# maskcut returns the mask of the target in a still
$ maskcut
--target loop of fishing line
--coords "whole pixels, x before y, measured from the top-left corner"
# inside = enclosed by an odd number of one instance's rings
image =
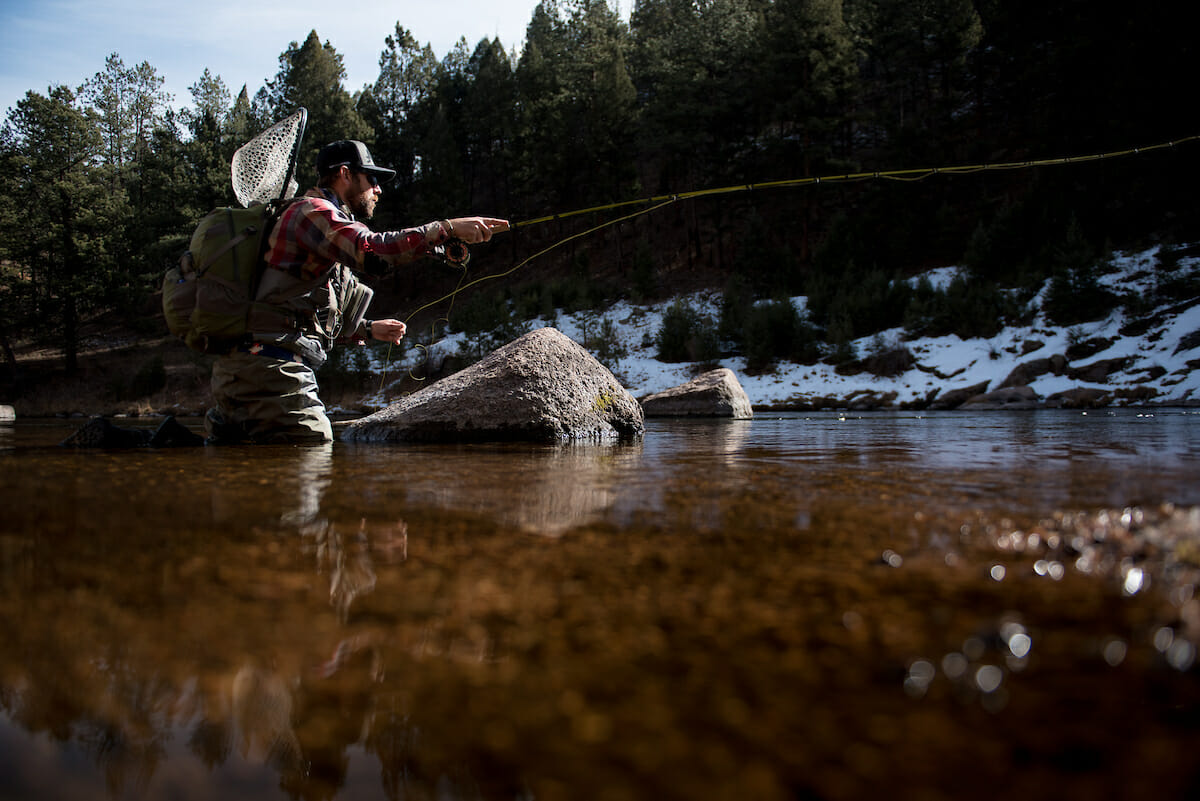
[[[505,277],[515,272],[534,260],[557,248],[577,239],[584,237],[603,229],[657,210],[676,201],[677,196],[667,196],[652,206],[599,224],[561,239],[524,259],[505,271],[478,277],[464,285],[466,270],[454,290],[413,310],[404,321],[406,325],[418,314],[424,310],[449,300],[451,304],[445,315],[434,321],[430,344],[417,346],[425,356],[425,360],[417,362],[410,371],[410,377],[417,381],[426,380],[415,376],[411,371],[428,360],[428,354],[433,344],[432,337],[436,335],[437,322],[449,322],[449,313],[455,298],[460,292],[484,282]],[[386,375],[381,378],[381,392]],[[390,344],[387,358],[390,359]]]

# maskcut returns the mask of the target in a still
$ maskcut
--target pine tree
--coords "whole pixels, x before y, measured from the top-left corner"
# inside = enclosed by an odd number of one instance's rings
[[[106,60],[105,69],[83,84],[78,93],[80,98],[96,110],[106,146],[105,159],[110,166],[122,168],[136,162],[146,153],[154,129],[161,124],[172,97],[161,88],[165,81],[147,61],[128,69],[119,55],[113,52]],[[114,175],[121,176],[124,171],[118,170]]]
[[[233,202],[230,190],[230,161],[234,152],[243,143],[244,129],[238,129],[235,133],[233,108],[229,91],[220,76],[214,76],[206,69],[199,80],[190,87],[194,107],[182,111],[182,118],[190,134],[186,144],[181,146],[180,157],[187,168],[183,181],[192,196],[181,199],[189,217],[196,217],[207,209]]]
[[[462,124],[466,158],[467,208],[487,207],[500,208],[507,205],[512,158],[511,153],[515,132],[512,111],[516,103],[516,86],[513,66],[499,39],[480,40],[467,66],[468,83],[463,100]]]
[[[636,94],[626,59],[630,44],[627,27],[603,0],[581,0],[564,11],[554,1],[538,4],[526,34],[526,47],[516,69],[519,111],[519,148],[525,192],[544,197],[544,204],[561,208],[607,199],[619,199],[633,184],[633,144],[635,140]]]
[[[759,69],[764,48],[763,4],[762,0],[637,0],[631,19],[632,45],[631,60],[640,103],[639,138],[644,157],[644,182],[656,191],[670,191],[712,184],[725,178],[744,177],[745,153],[760,124],[759,106],[764,92]]]
[[[885,132],[893,150],[914,159],[939,151],[954,134],[954,121],[971,101],[970,58],[983,39],[983,23],[973,0],[855,0],[855,12],[866,33],[866,70],[871,93],[866,99],[871,111],[871,129]]]
[[[380,225],[395,227],[412,224],[414,186],[418,165],[417,154],[421,109],[435,90],[441,68],[429,44],[421,46],[409,31],[397,23],[393,33],[385,38],[385,48],[379,56],[379,74],[375,82],[358,97],[357,109],[374,131],[374,145],[372,152],[377,162],[396,170],[397,176],[390,190],[392,197],[379,211]]]
[[[370,140],[370,128],[357,111],[353,99],[343,86],[346,75],[342,58],[328,41],[322,44],[314,29],[301,45],[293,41],[279,57],[279,70],[274,80],[269,81],[256,97],[256,110],[270,122],[281,120],[302,106],[308,110],[307,127],[300,155],[297,161],[297,181],[302,185],[316,183],[315,162],[317,150],[328,142],[344,139]]]
[[[122,238],[125,213],[123,192],[112,181],[113,166],[106,164],[112,142],[104,138],[101,116],[83,104],[69,88],[58,85],[46,96],[31,91],[11,110],[3,131],[3,174],[7,190],[0,194],[0,219],[21,219],[20,226],[5,226],[0,233],[0,251],[7,260],[22,266],[33,292],[37,327],[63,349],[66,372],[76,372],[82,319],[90,310],[104,306],[116,264],[111,246]]]

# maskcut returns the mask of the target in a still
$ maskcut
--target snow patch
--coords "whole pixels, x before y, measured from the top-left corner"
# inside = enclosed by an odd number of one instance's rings
[[[1105,319],[1068,328],[1049,325],[1039,313],[1030,325],[1008,327],[990,339],[943,336],[904,340],[901,328],[853,342],[858,357],[868,355],[877,342],[900,342],[914,354],[918,365],[899,376],[886,378],[865,374],[842,376],[828,364],[800,365],[781,361],[772,372],[748,376],[742,356],[720,360],[719,365],[734,371],[754,406],[779,406],[825,398],[845,398],[856,393],[895,394],[895,404],[920,401],[934,391],[945,392],[985,383],[994,390],[1020,363],[1065,353],[1072,343],[1096,339],[1113,340],[1106,348],[1084,359],[1072,359],[1074,368],[1107,359],[1127,358],[1131,362],[1102,386],[1047,374],[1039,377],[1029,385],[1042,397],[1086,385],[1114,392],[1142,387],[1156,390],[1156,401],[1200,401],[1200,370],[1187,366],[1200,358],[1200,336],[1191,337],[1192,347],[1182,348],[1181,339],[1200,331],[1200,302],[1173,314],[1158,309],[1145,333],[1124,336],[1120,332],[1128,321],[1120,310]],[[610,320],[627,355],[613,366],[613,372],[636,398],[683,384],[694,375],[695,365],[659,362],[655,339],[670,303],[642,305],[621,301],[603,312],[557,313],[553,325],[582,345],[586,330],[594,333],[605,319]],[[371,371],[394,380],[430,360],[435,363],[458,352],[466,338],[453,333],[425,348],[410,346],[389,365],[384,365],[385,348],[370,347]],[[1157,273],[1157,247],[1135,253],[1117,254],[1108,262],[1111,270],[1100,279],[1102,284],[1118,292],[1145,291]],[[720,292],[693,293],[678,298],[715,322],[719,319]],[[934,269],[925,275],[934,287],[943,288],[959,273],[956,267]],[[363,400],[366,407],[386,406],[384,389]],[[1199,258],[1180,259],[1178,269],[1196,269]],[[791,299],[798,309],[804,310],[808,300],[802,296]],[[549,324],[539,318],[526,323],[529,330]],[[1033,303],[1045,297],[1045,285]]]

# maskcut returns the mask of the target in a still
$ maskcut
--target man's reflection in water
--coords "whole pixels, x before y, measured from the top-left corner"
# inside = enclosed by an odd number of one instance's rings
[[[318,572],[329,577],[331,603],[344,623],[348,620],[349,610],[355,599],[372,591],[375,586],[376,576],[370,553],[370,544],[365,517],[356,532],[348,533],[321,514],[321,502],[331,482],[332,462],[331,444],[302,449],[295,474],[297,480],[296,505],[281,516],[281,524],[296,529],[303,539],[310,542],[316,556]],[[399,535],[406,538],[406,528],[402,521],[398,525]]]
[[[231,689],[231,705],[234,741],[242,758],[249,761],[268,765],[285,774],[301,772],[303,764],[300,742],[292,726],[294,711],[292,689],[278,673],[245,663],[234,677]]]
[[[310,446],[295,446],[296,461],[294,469],[287,471],[280,471],[283,475],[278,483],[283,490],[279,499],[286,504],[294,500],[294,504],[282,513],[280,521],[285,527],[297,527],[303,534],[307,528],[321,521],[321,503],[332,478],[333,460],[332,443]],[[295,481],[294,489],[288,486],[290,475]]]
[[[342,698],[330,704],[312,702],[327,692],[320,683],[351,667],[366,670],[366,677],[372,684],[383,680],[383,659],[376,634],[357,631],[323,648],[317,643],[298,644],[293,654],[247,660],[240,666],[227,687],[233,744],[241,758],[278,769],[285,786],[298,786],[312,781],[314,771],[335,786],[342,780],[345,767],[344,748],[359,740],[370,714],[369,693],[353,693],[362,708],[352,715]],[[314,554],[316,572],[329,580],[329,601],[343,627],[348,624],[354,601],[375,590],[377,577],[372,555],[372,532],[379,534],[390,560],[406,558],[408,529],[403,521],[378,527],[361,520],[356,528],[348,529],[322,512],[322,505],[333,478],[333,444],[290,448],[295,457],[292,465],[272,465],[279,478],[274,484],[274,496],[284,508],[278,520],[286,537],[291,531],[299,535],[304,552]],[[317,648],[330,656],[316,664],[301,665],[295,656]],[[336,711],[343,724],[330,727],[326,705]],[[346,731],[341,731],[353,718],[359,721]],[[321,732],[319,740],[313,740],[313,731]]]

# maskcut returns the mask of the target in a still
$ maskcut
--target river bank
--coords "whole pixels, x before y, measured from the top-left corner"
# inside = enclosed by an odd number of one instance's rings
[[[755,409],[762,411],[863,410],[1098,408],[1110,406],[1193,407],[1200,405],[1200,297],[1172,301],[1132,313],[1127,303],[1103,319],[1068,327],[1052,324],[1041,309],[1049,281],[1030,303],[1022,324],[1008,326],[991,338],[912,337],[899,328],[850,342],[853,358],[837,364],[778,362],[766,369],[750,371],[745,356],[734,354],[706,364],[659,361],[657,339],[668,307],[684,302],[715,327],[720,314],[721,292],[699,291],[656,304],[616,303],[604,311],[564,312],[522,322],[522,331],[551,325],[598,353],[626,388],[639,398],[685,383],[699,371],[722,365],[735,373]],[[19,416],[129,416],[202,414],[209,404],[208,379],[212,359],[194,354],[165,333],[148,336],[115,330],[110,319],[90,322],[75,377],[61,374],[61,353],[27,344],[17,350],[17,364],[0,370],[0,404],[12,405]],[[464,333],[450,333],[435,341],[420,335],[425,326],[413,325],[403,347],[344,348],[321,373],[322,392],[331,411],[348,415],[372,412],[458,368],[471,343]],[[1100,285],[1127,298],[1153,298],[1155,284],[1164,278],[1157,247],[1118,255],[1108,259]],[[1174,263],[1175,275],[1194,275],[1200,268],[1200,256],[1187,256]],[[935,286],[949,284],[958,270],[944,267],[924,275]],[[801,296],[789,299],[802,314],[808,300]],[[146,328],[165,332],[165,325]]]

